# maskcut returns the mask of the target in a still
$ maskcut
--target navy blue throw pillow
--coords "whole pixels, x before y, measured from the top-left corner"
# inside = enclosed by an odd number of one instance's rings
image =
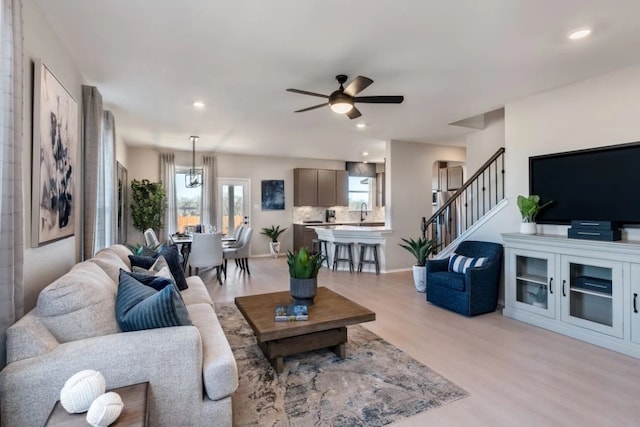
[[[157,256],[163,255],[166,260],[170,270],[173,276],[180,291],[187,289],[188,287],[182,266],[180,261],[180,257],[179,252],[176,245],[165,246],[161,249]]]
[[[122,270],[119,277],[119,284],[116,302],[116,317],[122,332],[177,326],[188,326],[192,325],[186,308],[178,292],[174,286],[165,286],[162,290],[158,291],[144,285]]]
[[[128,257],[130,261],[132,267],[136,266],[147,269],[151,268],[151,266],[155,263],[156,259],[155,257],[150,257],[139,255],[129,255]]]
[[[159,252],[153,257],[148,257],[136,255],[129,255],[130,262],[132,267],[136,266],[148,269],[155,263],[157,256],[158,258],[161,254],[166,260],[172,275],[173,276],[180,291],[187,289],[188,286],[180,260],[180,255],[176,245],[167,246],[162,246]]]
[[[166,286],[170,285],[175,286],[174,282],[170,279],[165,277],[157,276],[150,274],[141,273],[133,272],[128,272],[121,269],[120,272],[128,275],[135,279],[146,286],[148,286],[158,291],[162,290]]]

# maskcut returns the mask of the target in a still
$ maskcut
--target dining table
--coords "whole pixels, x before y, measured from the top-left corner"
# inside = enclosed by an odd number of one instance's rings
[[[191,246],[193,242],[193,234],[189,233],[176,233],[171,236],[171,240],[179,247],[179,251],[183,258],[182,263],[182,267],[185,272],[188,264],[188,260],[191,250]],[[222,241],[223,245],[228,245],[236,241],[235,237],[222,237]]]
[[[191,251],[191,246],[193,242],[193,235],[186,233],[177,233],[171,236],[171,240],[179,247],[179,251],[182,256],[182,267],[185,272],[188,261],[189,255]]]

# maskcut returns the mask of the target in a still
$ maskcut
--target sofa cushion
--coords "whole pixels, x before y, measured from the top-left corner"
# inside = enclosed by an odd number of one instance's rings
[[[35,314],[35,310],[32,310],[7,329],[6,346],[6,350],[7,364],[24,359],[40,356],[53,351],[59,344],[53,335],[44,325],[39,317]]]
[[[42,322],[58,341],[62,343],[97,336],[121,332],[115,317],[115,300],[116,288],[114,283],[105,272],[97,264],[88,261],[77,264],[68,272],[42,290],[39,295],[36,308],[38,315]]]
[[[120,269],[130,270],[129,266],[124,262],[122,260],[118,254],[109,248],[100,251],[92,258],[88,260],[94,263],[104,270],[114,283],[118,284]]]
[[[191,322],[188,313],[180,295],[174,286],[167,286],[158,291],[144,285],[123,271],[120,277],[115,309],[118,322],[123,331],[131,331],[176,326],[190,326]]]
[[[213,305],[211,298],[205,285],[201,278],[197,276],[190,276],[186,278],[190,288],[180,291],[186,305],[202,303]]]
[[[489,259],[485,257],[474,258],[468,257],[454,253],[450,258],[449,263],[449,271],[456,273],[460,273],[464,274],[467,269],[482,266],[488,263]]]
[[[131,267],[130,262],[128,258],[128,256],[133,254],[131,250],[126,246],[121,244],[115,244],[111,246],[108,248],[118,255],[123,262],[129,267],[129,270]]]
[[[466,291],[465,290],[465,278],[464,274],[447,271],[443,272],[435,272],[430,274],[428,280],[429,281],[428,286],[434,285],[443,287],[462,292]]]

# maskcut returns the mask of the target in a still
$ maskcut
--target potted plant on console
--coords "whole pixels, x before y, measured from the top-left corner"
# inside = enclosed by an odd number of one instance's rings
[[[416,258],[416,263],[413,267],[413,272],[414,284],[418,292],[426,292],[426,260],[435,252],[437,245],[437,239],[428,240],[421,237],[416,240],[402,238],[401,240],[406,244],[398,244],[403,248],[410,252]]]
[[[540,210],[541,210],[553,202],[550,201],[541,206],[540,203],[540,197],[537,195],[531,195],[527,197],[518,194],[517,201],[517,205],[520,211],[522,217],[522,221],[520,231],[523,234],[529,234],[533,235],[536,234],[536,224],[535,219]]]
[[[279,257],[280,247],[280,243],[278,239],[281,234],[287,230],[287,226],[281,229],[279,225],[273,226],[266,228],[262,228],[261,234],[268,236],[271,239],[269,248],[271,256],[275,258]]]
[[[313,300],[317,293],[317,274],[324,260],[324,255],[318,253],[310,255],[306,247],[301,247],[298,252],[293,252],[289,251],[287,254],[290,277],[290,292],[293,299],[293,304],[298,305],[313,305]]]

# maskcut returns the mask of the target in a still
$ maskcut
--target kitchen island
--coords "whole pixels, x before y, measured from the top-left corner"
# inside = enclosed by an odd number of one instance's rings
[[[385,272],[385,250],[386,240],[385,235],[393,231],[385,226],[336,225],[329,226],[310,226],[317,234],[318,239],[328,241],[329,265],[333,265],[334,251],[335,250],[334,243],[353,243],[353,256],[354,268],[357,268],[360,252],[360,244],[366,243],[371,244],[378,244],[378,254],[380,267],[381,271]],[[363,267],[363,272],[375,272],[375,266],[366,263]],[[338,266],[338,270],[349,270],[347,263],[340,262]],[[367,256],[371,259],[371,254]]]

